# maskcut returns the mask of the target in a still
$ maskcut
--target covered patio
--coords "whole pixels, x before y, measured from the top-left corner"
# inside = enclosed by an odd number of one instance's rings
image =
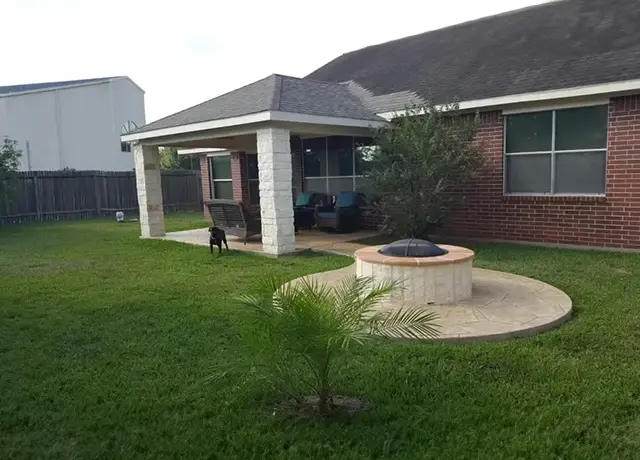
[[[376,231],[360,231],[356,233],[344,234],[332,234],[314,229],[307,231],[302,231],[295,235],[295,248],[294,253],[309,251],[325,252],[352,255],[358,249],[366,246],[358,241],[378,235]],[[170,232],[158,239],[173,241],[209,247],[209,236],[207,228]],[[265,254],[263,244],[258,237],[249,240],[245,246],[240,238],[228,237],[228,242],[230,250],[237,250],[260,254]],[[214,246],[214,252],[218,250]]]
[[[358,186],[356,158],[353,152],[355,139],[370,139],[371,129],[386,125],[386,121],[377,115],[345,85],[272,75],[264,79],[147,125],[123,136],[122,141],[132,143],[135,162],[140,213],[141,237],[146,238],[165,237],[164,215],[161,187],[159,147],[174,147],[188,149],[227,149],[231,154],[256,155],[258,189],[261,226],[261,253],[278,256],[295,252],[303,247],[295,241],[293,204],[295,194],[307,190],[316,191],[317,187],[325,187],[327,191],[357,190]],[[326,156],[326,161],[314,176],[302,180],[304,165],[298,162],[306,151],[312,160]],[[337,147],[330,152],[349,169],[349,161],[351,166],[349,175],[343,176],[341,172],[332,177],[329,144],[335,141]],[[315,139],[314,143],[325,146],[322,154],[303,145],[305,139]]]

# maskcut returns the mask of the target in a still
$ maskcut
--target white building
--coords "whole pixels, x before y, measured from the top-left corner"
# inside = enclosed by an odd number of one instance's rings
[[[0,137],[6,136],[18,142],[22,151],[21,170],[58,170],[62,169],[120,171],[134,169],[134,161],[128,144],[120,142],[120,135],[145,124],[144,91],[129,78],[122,76],[81,80],[6,86],[0,86]]]

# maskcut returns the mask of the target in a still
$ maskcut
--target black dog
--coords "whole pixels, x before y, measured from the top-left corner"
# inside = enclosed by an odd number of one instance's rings
[[[210,237],[209,239],[210,253],[213,253],[213,247],[215,244],[218,248],[220,254],[222,251],[222,246],[223,242],[228,252],[229,249],[226,238],[225,232],[220,228],[213,226],[209,228]]]

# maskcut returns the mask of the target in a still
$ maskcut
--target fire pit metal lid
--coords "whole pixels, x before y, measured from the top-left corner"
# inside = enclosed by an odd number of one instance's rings
[[[378,251],[381,254],[394,257],[434,257],[443,255],[448,253],[448,251],[431,242],[425,240],[412,238],[399,240],[386,245]]]

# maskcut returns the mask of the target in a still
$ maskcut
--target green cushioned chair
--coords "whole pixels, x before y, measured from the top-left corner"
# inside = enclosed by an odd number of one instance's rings
[[[314,210],[315,206],[323,201],[327,197],[323,194],[314,192],[304,192],[297,195],[294,207],[294,225],[296,233],[301,228],[306,228],[311,229],[315,224],[315,217]]]
[[[315,219],[317,227],[329,230],[333,230],[340,233],[348,233],[356,231],[360,228],[360,208],[364,203],[365,199],[363,194],[358,192],[340,192],[337,198],[335,205],[329,206],[316,207]]]

